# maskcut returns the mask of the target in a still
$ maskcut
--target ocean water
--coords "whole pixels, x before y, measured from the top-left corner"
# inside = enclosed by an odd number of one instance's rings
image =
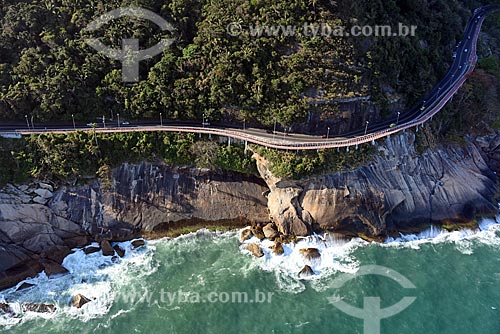
[[[382,244],[365,242],[359,239],[346,240],[327,236],[319,236],[303,239],[295,245],[285,245],[285,254],[278,257],[265,248],[271,243],[261,242],[266,256],[259,259],[252,257],[239,240],[239,232],[213,233],[203,230],[180,238],[151,241],[144,247],[132,251],[130,242],[119,243],[127,252],[123,259],[113,260],[98,253],[86,255],[80,249],[65,259],[64,264],[70,271],[69,275],[48,279],[43,273],[27,282],[36,283],[35,287],[19,292],[12,289],[0,292],[0,302],[8,302],[15,311],[15,316],[0,316],[0,333],[32,334],[39,333],[107,333],[111,334],[126,333],[340,333],[474,333],[495,334],[500,332],[500,223],[486,219],[480,222],[480,229],[448,233],[434,227],[417,235],[405,235]],[[380,308],[385,309],[397,303],[404,297],[415,298],[411,305],[394,315],[378,321],[380,330],[368,322],[367,297],[380,297]],[[21,305],[26,302],[49,303],[57,305],[57,311],[52,314],[23,313]],[[78,292],[93,300],[79,309],[70,307],[71,297]],[[322,259],[308,260],[299,253],[302,248],[318,248]],[[337,305],[338,300],[362,311],[358,318],[343,312]],[[307,263],[316,274],[303,280],[297,274]],[[402,286],[396,275],[403,275],[413,286]]]

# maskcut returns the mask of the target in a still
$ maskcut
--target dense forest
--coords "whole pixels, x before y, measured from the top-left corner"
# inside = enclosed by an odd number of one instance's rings
[[[275,118],[283,127],[305,121],[309,108],[324,108],[329,117],[337,117],[335,106],[313,104],[319,100],[330,101],[339,98],[371,95],[381,109],[388,109],[389,103],[384,87],[389,87],[405,97],[408,104],[414,103],[439,79],[451,61],[451,53],[473,8],[480,5],[476,0],[380,0],[360,1],[290,0],[286,1],[182,0],[161,1],[149,0],[126,1],[70,0],[1,0],[0,9],[0,120],[24,120],[24,115],[33,116],[37,122],[52,121],[70,121],[72,113],[78,121],[86,122],[104,114],[109,118],[119,113],[128,119],[158,118],[160,112],[167,119],[201,119],[205,114],[209,120],[245,121],[270,126]],[[358,38],[291,36],[265,36],[256,38],[246,34],[230,37],[225,26],[232,22],[265,25],[301,25],[305,22],[349,27],[354,24],[386,24],[397,26],[398,22],[418,26],[417,37],[385,38]],[[98,53],[84,42],[86,37],[99,37],[105,44],[120,49],[122,38],[138,38],[143,49],[154,45],[166,34],[176,42],[160,55],[141,63],[139,83],[127,84],[121,81],[121,63]],[[154,23],[143,20],[124,18],[114,20],[94,33],[82,32],[88,24],[103,13],[123,6],[138,6],[149,9],[171,22],[177,31],[162,33]]]
[[[141,133],[137,132],[110,134],[99,134],[88,132],[76,132],[65,135],[58,134],[34,135],[21,139],[5,139],[0,137],[0,185],[10,182],[21,182],[30,177],[50,180],[54,182],[74,182],[98,176],[103,180],[108,180],[112,168],[124,162],[135,163],[142,161],[161,161],[176,165],[195,165],[200,168],[208,168],[250,174],[258,174],[250,155],[246,153],[243,147],[235,145],[220,145],[206,138],[202,140],[191,134],[174,134],[158,132]]]
[[[261,0],[239,1],[232,0],[110,1],[85,0],[33,1],[0,0],[0,121],[23,121],[26,114],[38,123],[48,121],[70,122],[73,114],[78,122],[89,122],[105,115],[108,119],[119,113],[123,119],[158,119],[159,114],[170,120],[202,120],[204,114],[210,121],[245,122],[260,126],[272,126],[275,119],[283,127],[305,122],[309,111],[316,111],[331,119],[338,117],[340,112],[335,104],[318,102],[369,95],[383,117],[391,114],[391,96],[400,95],[408,106],[414,104],[438,81],[452,61],[451,55],[473,9],[482,4],[474,0],[376,0],[354,1],[297,0],[268,2]],[[29,136],[20,140],[0,139],[0,183],[21,181],[28,177],[48,178],[57,181],[73,181],[97,175],[105,180],[114,166],[127,161],[153,160],[254,174],[256,170],[248,152],[236,145],[229,146],[192,135],[153,133],[138,133],[101,135],[79,132],[74,134]],[[498,92],[499,82],[500,15],[493,15],[485,23],[490,45],[479,45],[480,60],[478,69],[453,102],[419,133],[418,145],[426,148],[442,141],[440,134],[459,142],[473,123],[484,130],[478,118],[500,129]],[[301,25],[305,23],[327,23],[332,26],[372,25],[383,24],[395,26],[399,23],[418,26],[417,37],[369,38],[312,37],[303,35],[254,37],[244,33],[238,36],[229,35],[226,28],[233,21],[244,27],[251,25]],[[267,157],[276,176],[295,178],[330,171],[350,169],[367,162],[375,152],[370,144],[351,151],[281,152],[252,146],[251,150]],[[148,48],[167,36],[176,42],[161,54],[141,63],[139,83],[122,83],[121,63],[98,53],[84,42],[90,36],[99,38],[105,44],[120,50],[122,38],[138,38],[142,48]],[[123,6],[140,6],[159,14],[175,27],[176,31],[165,33],[149,21],[126,18],[117,19],[93,33],[83,32],[84,28],[103,13]]]

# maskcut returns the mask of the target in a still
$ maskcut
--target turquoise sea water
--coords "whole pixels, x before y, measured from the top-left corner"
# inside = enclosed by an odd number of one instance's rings
[[[174,239],[152,241],[141,249],[131,250],[130,243],[121,244],[127,251],[126,257],[115,262],[96,253],[86,256],[81,250],[71,255],[63,262],[72,274],[49,280],[43,274],[32,280],[37,286],[21,293],[12,289],[0,293],[0,302],[4,300],[20,313],[16,318],[0,317],[0,333],[110,333],[346,333],[364,333],[363,321],[342,312],[330,303],[331,296],[362,309],[364,297],[380,297],[382,308],[391,306],[406,296],[416,296],[416,301],[400,313],[381,321],[380,333],[500,333],[500,226],[483,220],[482,231],[443,232],[433,228],[417,236],[406,236],[380,244],[370,244],[357,239],[351,241],[315,238],[304,240],[293,246],[285,246],[285,256],[273,256],[266,249],[266,257],[259,259],[252,257],[239,242],[237,233],[216,234],[204,231]],[[376,265],[399,272],[414,284],[415,289],[405,289],[392,279],[378,275],[356,276],[362,269],[370,265]],[[22,313],[19,305],[25,301],[53,303],[59,307],[54,315]],[[71,296],[78,292],[94,300],[79,310],[69,307]],[[302,257],[299,249],[316,246],[322,254],[322,259],[309,262]],[[300,280],[297,273],[307,262],[316,271],[315,277]],[[342,277],[348,281],[339,289],[333,285]]]

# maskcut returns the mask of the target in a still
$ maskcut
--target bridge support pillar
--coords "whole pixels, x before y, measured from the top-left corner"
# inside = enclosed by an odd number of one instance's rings
[[[249,141],[245,140],[245,148],[244,153],[246,154],[248,150],[248,142]]]
[[[209,139],[212,139],[212,135],[210,133],[209,135]]]
[[[371,140],[373,141],[371,142],[374,147],[375,145],[375,140]]]
[[[359,146],[360,145],[356,144],[355,149],[358,150]]]
[[[417,124],[416,131],[418,134],[419,127]]]
[[[231,144],[231,137],[228,137],[228,145],[230,148]]]
[[[348,145],[346,148],[346,152],[349,152],[350,150]]]

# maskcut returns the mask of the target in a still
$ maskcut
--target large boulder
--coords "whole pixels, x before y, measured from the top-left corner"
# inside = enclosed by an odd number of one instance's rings
[[[136,240],[132,241],[131,246],[132,244],[132,249],[136,249],[145,245],[145,241],[141,239]]]
[[[116,245],[114,246],[113,247],[113,248],[116,252],[118,256],[123,258],[125,255],[125,250],[120,247],[121,246]]]
[[[273,253],[277,255],[282,255],[284,254],[284,250],[283,246],[281,242],[275,242],[275,243],[272,247]]]
[[[40,188],[40,189],[35,190],[35,194],[36,194],[41,197],[45,199],[49,199],[53,197],[53,193],[50,191],[49,190]]]
[[[11,268],[6,271],[0,273],[0,290],[10,288],[14,286],[24,279],[36,277],[43,269],[43,267],[37,260],[32,260],[27,262],[20,264],[18,266]]]
[[[22,310],[25,312],[46,313],[54,313],[57,309],[55,305],[51,304],[43,304],[29,303],[25,303],[23,304],[22,305]]]
[[[115,251],[108,240],[102,240],[100,244],[101,249],[104,256],[113,256],[115,253]]]
[[[306,249],[301,249],[299,250],[300,254],[304,257],[304,259],[311,261],[321,258],[321,255],[318,249],[314,248],[304,248]]]
[[[39,182],[38,185],[40,188],[45,189],[51,192],[55,191],[54,190],[52,186],[53,185],[51,185],[47,183]]]
[[[247,250],[249,250],[255,257],[260,258],[264,256],[264,254],[260,246],[256,244],[251,244],[247,246]]]
[[[35,258],[34,254],[30,253],[19,246],[10,244],[0,243],[0,290],[1,290],[15,286],[19,282],[30,277],[35,277],[39,272],[43,270],[43,266]]]
[[[5,303],[0,303],[0,314],[5,314],[10,315],[14,314],[14,312],[10,306],[9,304]]]
[[[307,265],[298,273],[299,277],[307,277],[315,275],[313,270],[310,266]]]
[[[67,247],[63,246],[56,246],[49,252],[43,252],[39,254],[42,259],[46,259],[57,263],[62,263],[67,256],[73,253],[73,251]]]
[[[48,254],[52,253],[55,247],[66,246],[71,248],[80,245],[87,241],[85,232],[81,226],[67,219],[54,214],[48,207],[37,204],[0,204],[0,235],[4,235],[10,243],[20,245],[25,249],[38,254],[44,252]]]
[[[46,205],[48,201],[49,200],[40,196],[37,196],[33,198],[33,202],[37,204],[44,205]]]
[[[245,241],[246,241],[252,238],[253,236],[251,229],[247,229],[249,228],[242,230],[240,234],[240,240]]]
[[[268,222],[268,212],[265,198],[261,194],[267,189],[258,178],[245,176],[236,173],[216,172],[205,169],[182,167],[174,167],[164,164],[141,163],[136,165],[130,164],[124,164],[113,170],[113,187],[110,192],[102,191],[97,195],[106,211],[101,226],[109,226],[126,224],[150,232],[160,231],[172,224],[180,222],[197,220],[206,222],[237,221],[242,225],[248,222]],[[109,238],[116,242],[116,238]]]
[[[84,250],[83,250],[86,255],[92,254],[100,251],[101,250],[100,247],[89,246],[89,247],[84,248]]]
[[[279,234],[273,223],[269,223],[271,224],[267,224],[263,229],[264,236],[268,239],[272,241],[279,236]]]
[[[51,277],[68,273],[67,269],[61,265],[55,262],[47,260],[45,260],[41,261],[45,272],[48,277]]]
[[[91,300],[84,296],[80,294],[78,294],[74,296],[73,295],[72,302],[73,307],[80,308],[84,305],[90,302],[91,302]]]
[[[251,231],[252,235],[261,240],[265,238],[265,236],[263,232],[262,227],[259,225],[254,225],[253,227],[252,225]]]

